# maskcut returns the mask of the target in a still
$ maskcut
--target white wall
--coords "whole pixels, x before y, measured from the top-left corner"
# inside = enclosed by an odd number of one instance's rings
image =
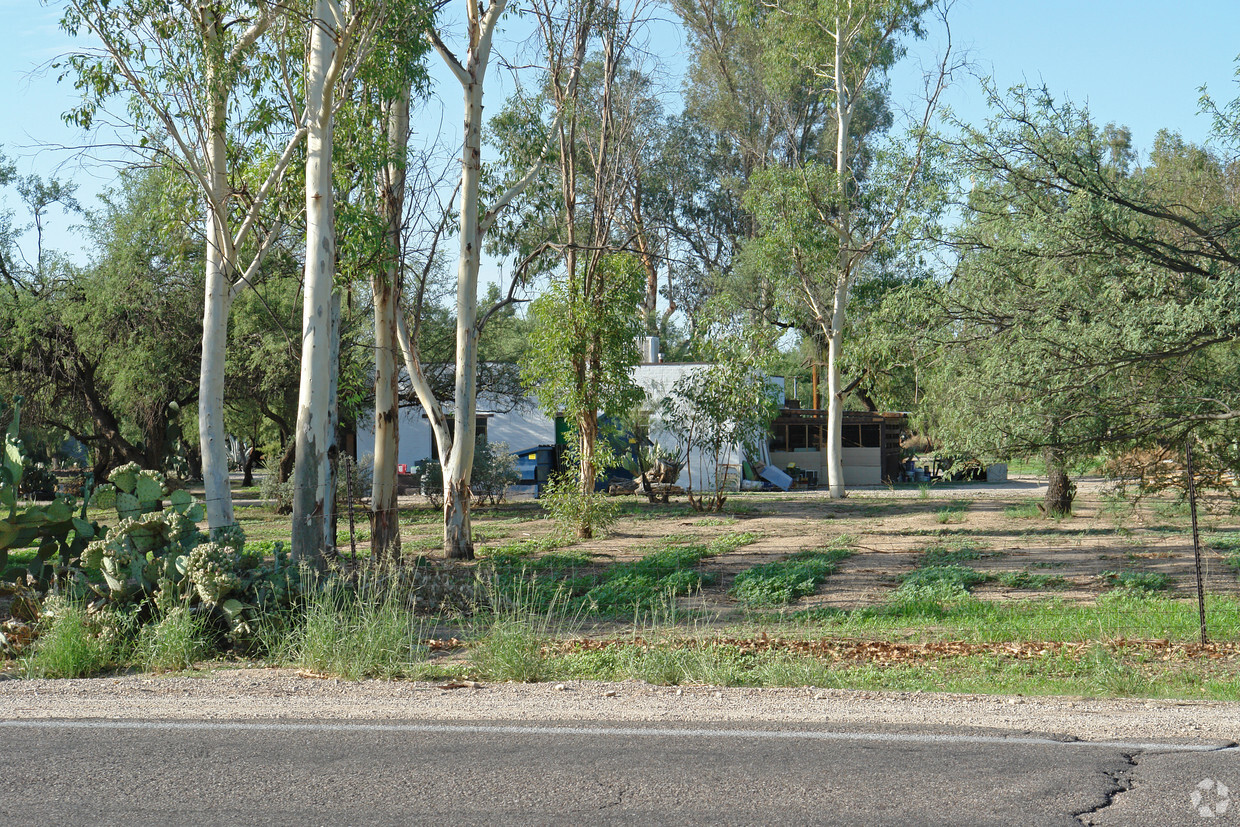
[[[635,380],[655,406],[670,394],[677,381],[693,372],[709,368],[709,363],[678,363],[674,364],[643,364],[636,367]],[[694,448],[677,482],[681,487],[688,488],[691,480],[694,491],[714,490],[717,470],[716,456]],[[744,457],[741,446],[737,445],[726,449],[718,459],[719,464],[735,465],[739,474]],[[652,427],[651,439],[666,446],[679,447],[676,439],[665,429],[659,428],[656,422]],[[783,396],[783,378],[769,379],[779,386],[781,403]]]
[[[483,395],[479,400],[479,415],[487,416],[488,442],[505,442],[511,450],[521,450],[539,445],[555,443],[554,422],[539,410],[536,404],[529,400],[510,412],[495,412],[495,399]],[[400,435],[397,463],[410,465],[433,456],[433,443],[430,424],[420,408],[402,408],[400,418]],[[358,421],[357,450],[359,456],[374,452],[373,412],[363,421]]]

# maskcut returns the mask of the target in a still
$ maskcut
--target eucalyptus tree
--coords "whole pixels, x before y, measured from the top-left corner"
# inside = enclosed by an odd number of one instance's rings
[[[456,359],[453,404],[454,425],[450,432],[447,416],[427,381],[420,354],[416,351],[406,329],[397,331],[416,395],[428,417],[438,446],[444,479],[444,552],[449,559],[472,559],[469,482],[475,447],[475,419],[477,408],[478,344],[487,317],[478,314],[478,274],[485,237],[500,215],[536,176],[551,148],[550,142],[526,171],[495,196],[484,210],[480,186],[483,172],[482,153],[483,99],[495,32],[507,6],[507,0],[466,1],[466,37],[460,57],[449,45],[442,26],[431,27],[428,38],[462,88],[464,111],[460,185],[458,191],[458,257],[456,295]],[[562,69],[572,78],[577,74],[584,54],[576,53]]]
[[[292,558],[322,567],[335,548],[335,523],[333,517],[335,440],[338,412],[340,326],[340,295],[337,289],[336,192],[333,170],[335,116],[354,80],[380,42],[378,35],[385,22],[400,11],[395,3],[354,0],[315,0],[308,19],[307,54],[304,78],[307,137],[305,160],[305,218],[306,230],[300,376],[297,413],[293,505]]]
[[[871,261],[900,232],[902,223],[914,223],[921,213],[919,198],[936,192],[927,155],[934,151],[929,129],[940,95],[952,74],[950,43],[937,67],[927,76],[925,106],[910,126],[907,145],[881,145],[878,139],[887,124],[870,116],[884,93],[886,74],[904,54],[906,39],[923,36],[923,21],[935,5],[929,0],[785,0],[754,10],[753,21],[762,39],[763,59],[771,73],[771,84],[786,98],[816,93],[828,108],[830,129],[823,135],[832,145],[814,157],[798,146],[786,165],[770,167],[752,183],[750,203],[765,202],[768,212],[762,232],[779,234],[782,243],[796,244],[781,278],[783,292],[792,299],[826,346],[828,419],[827,450],[828,491],[831,497],[845,496],[842,460],[842,414],[846,393],[840,368],[850,294]]]
[[[423,36],[431,13],[424,2],[390,2],[374,33],[375,45],[358,65],[357,80],[339,109],[342,138],[335,146],[339,207],[336,222],[341,241],[337,257],[339,279],[346,284],[368,282],[373,320],[373,346],[366,349],[373,356],[374,424],[374,460],[370,509],[372,553],[377,560],[394,560],[399,556],[399,532],[396,496],[399,423],[399,399],[397,322],[402,287],[406,273],[404,252],[411,203],[407,195],[408,166],[415,161],[415,179],[427,165],[410,157],[410,110],[415,95],[423,96],[427,81],[424,59],[429,45]]]
[[[536,0],[532,6],[550,71],[535,105],[547,114],[535,118],[537,135],[549,119],[556,142],[548,198],[526,210],[526,257],[547,257],[551,287],[535,304],[535,340],[521,369],[528,386],[537,388],[541,405],[553,415],[558,411],[571,418],[577,442],[579,496],[585,500],[593,496],[600,466],[596,458],[601,413],[615,416],[640,400],[641,394],[631,375],[638,358],[634,339],[642,332],[643,292],[648,299],[653,253],[633,201],[640,201],[641,161],[648,148],[650,116],[641,76],[633,64],[634,41],[648,14],[645,4],[606,0],[561,6],[552,0]],[[580,79],[561,69],[579,53],[589,50]],[[593,536],[589,509],[580,509],[582,519],[575,528],[582,539]],[[509,158],[522,158],[520,141],[509,147]],[[632,255],[618,254],[627,247],[635,251]]]
[[[279,235],[280,222],[265,213],[306,131],[294,88],[286,84],[291,21],[286,4],[257,0],[68,0],[61,26],[71,35],[89,33],[99,47],[72,55],[59,64],[83,94],[82,103],[65,117],[85,129],[100,123],[112,98],[122,98],[114,126],[133,135],[135,152],[164,159],[194,183],[204,204],[205,274],[198,421],[208,520],[213,529],[234,524],[228,474],[223,393],[228,316],[235,297],[252,284],[266,252]]]

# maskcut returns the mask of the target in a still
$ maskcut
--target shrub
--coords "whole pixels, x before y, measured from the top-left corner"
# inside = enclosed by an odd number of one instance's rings
[[[281,481],[273,468],[264,475],[260,487],[260,497],[272,510],[279,514],[291,514],[293,506],[293,483],[291,478],[286,481]]]
[[[579,480],[579,471],[575,468],[569,471],[553,474],[543,488],[540,500],[542,507],[556,524],[557,536],[565,537],[581,532],[583,526],[588,527],[590,535],[596,536],[606,533],[619,516],[620,502],[601,491],[591,489],[589,493],[582,492]]]
[[[483,440],[477,445],[471,475],[470,490],[475,497],[492,505],[503,503],[509,486],[519,481],[520,477],[516,465],[516,458],[512,456],[508,445],[503,442],[493,443]]]
[[[432,507],[438,509],[443,508],[443,489],[444,483],[442,466],[437,460],[431,459],[425,462],[420,482],[421,494],[426,497]]]

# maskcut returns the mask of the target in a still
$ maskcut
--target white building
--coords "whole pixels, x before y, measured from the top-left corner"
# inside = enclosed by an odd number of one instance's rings
[[[503,442],[513,451],[522,451],[542,445],[554,445],[557,441],[557,421],[546,415],[533,398],[526,400],[508,412],[485,394],[478,399],[477,432],[493,444]],[[431,426],[420,408],[404,408],[401,412],[398,463],[411,467],[422,460],[436,456]],[[665,364],[655,362],[637,365],[634,380],[646,393],[652,407],[656,407],[684,375],[710,367],[704,363],[687,363]],[[712,487],[715,479],[714,457],[695,450],[677,484],[687,487],[691,476],[695,490]],[[359,456],[374,452],[373,428],[369,422],[358,422],[357,451]],[[677,444],[670,434],[659,429],[656,424],[650,438],[668,447]],[[738,445],[719,460],[738,469],[743,459]],[[779,384],[782,398],[783,379],[772,379]],[[562,442],[564,425],[562,419],[559,424]]]

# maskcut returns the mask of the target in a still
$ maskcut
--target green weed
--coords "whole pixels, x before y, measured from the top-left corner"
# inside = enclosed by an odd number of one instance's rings
[[[982,546],[972,540],[957,540],[942,544],[933,545],[926,548],[918,560],[918,565],[924,567],[941,566],[955,564],[969,560],[975,560],[987,557],[998,556],[994,553],[982,551]]]
[[[1007,588],[1027,590],[1047,590],[1067,588],[1070,584],[1063,576],[1044,574],[1037,574],[1026,571],[1004,571],[996,574],[995,579]]]
[[[755,606],[787,604],[815,592],[818,586],[837,570],[839,562],[852,553],[846,548],[831,548],[824,550],[816,550],[797,552],[784,559],[758,565],[738,574],[729,593],[742,603]]]
[[[938,511],[936,515],[937,522],[941,524],[958,523],[964,522],[965,518],[965,513],[970,503],[966,500],[953,500],[946,506]]]
[[[268,647],[278,660],[318,672],[336,675],[352,680],[416,675],[426,655],[422,631],[422,621],[416,618],[402,595],[366,585],[350,586],[337,581],[329,581],[326,585],[309,593],[303,615],[294,621],[281,640],[268,641]]]
[[[1015,505],[1009,506],[1004,509],[1005,516],[1012,519],[1037,519],[1045,516],[1037,500],[1031,500]]]
[[[88,616],[86,609],[80,604],[54,599],[44,603],[42,626],[31,655],[22,663],[27,676],[41,678],[79,678],[96,674],[116,664],[124,655],[124,634],[116,628],[122,618],[112,618],[113,623],[103,623],[104,618]]]
[[[1121,589],[1144,592],[1154,592],[1168,590],[1171,584],[1169,577],[1165,574],[1158,572],[1105,571],[1099,575],[1099,579],[1105,583]]]

